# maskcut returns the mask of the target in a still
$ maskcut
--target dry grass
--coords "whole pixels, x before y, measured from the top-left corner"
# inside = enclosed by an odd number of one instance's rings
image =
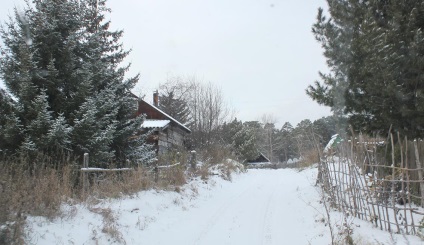
[[[152,188],[155,184],[153,177],[146,168],[139,168],[132,171],[118,172],[98,172],[89,174],[89,178],[90,186],[89,186],[86,198],[89,196],[103,199],[106,198],[118,198],[123,196],[130,195],[137,193],[142,190],[146,190]]]
[[[196,170],[196,175],[201,176],[199,177],[203,180],[207,180],[209,177],[210,173],[209,166],[210,168],[209,164],[203,164],[198,168]]]
[[[316,149],[310,149],[308,150],[302,154],[302,160],[298,163],[298,167],[301,168],[306,168],[311,166],[314,164],[318,163],[320,160],[319,155],[319,151]]]
[[[183,185],[187,183],[186,179],[185,170],[185,166],[183,165],[179,165],[175,167],[165,168],[160,169],[158,175],[159,175],[158,180],[156,184],[156,187],[162,189],[175,190],[177,186],[178,187]]]
[[[115,242],[122,243],[125,241],[122,234],[118,229],[117,220],[115,216],[110,208],[91,208],[90,211],[97,214],[101,215],[103,220],[103,225],[102,232],[110,236]]]
[[[107,174],[101,178],[97,175],[93,175],[89,178],[91,184],[87,192],[83,195],[79,166],[69,159],[65,158],[60,161],[55,161],[43,156],[38,156],[33,159],[24,158],[16,159],[6,159],[0,160],[0,244],[24,244],[25,235],[24,228],[27,216],[41,216],[51,219],[63,216],[61,208],[63,203],[68,202],[92,201],[101,198],[114,198],[133,194],[146,189],[152,188],[155,184],[152,178],[145,169],[141,168],[135,171]],[[109,233],[113,233],[113,226],[109,226],[105,225],[105,230]]]
[[[90,206],[97,203],[103,199],[121,197],[135,194],[143,190],[154,188],[177,191],[181,190],[181,186],[187,183],[188,175],[200,176],[203,180],[207,180],[211,172],[210,167],[218,168],[224,179],[231,180],[232,172],[239,171],[238,166],[231,162],[224,161],[231,154],[216,149],[198,155],[207,160],[202,166],[195,171],[188,171],[189,154],[174,153],[167,156],[168,163],[172,164],[180,162],[176,167],[162,168],[156,173],[153,168],[141,167],[132,171],[99,173],[89,173],[89,186],[84,191],[82,183],[81,161],[71,160],[69,156],[63,158],[57,161],[41,156],[34,158],[0,159],[0,244],[24,244],[25,238],[25,233],[24,229],[27,216],[43,216],[49,219],[65,216],[61,207],[63,203],[70,202],[74,204],[80,202],[85,202]],[[116,224],[113,214],[106,209],[98,210],[91,211],[102,215],[104,223],[103,232],[111,236],[117,242],[123,241]],[[225,164],[212,164],[210,163],[223,162]],[[92,237],[96,237],[95,230]]]
[[[73,185],[75,176],[72,173],[71,165],[66,165],[59,169],[52,168],[48,160],[41,158],[34,159],[32,167],[20,162],[6,160],[0,161],[0,181],[1,185],[0,206],[0,225],[5,224],[7,225],[0,230],[0,244],[23,244],[23,228],[27,215],[38,216],[43,216],[52,219],[60,213],[60,207],[62,202],[69,198],[73,197],[74,189]]]
[[[229,158],[235,159],[229,148],[221,145],[215,144],[216,145],[211,145],[201,151],[199,154],[200,159],[204,162],[212,164],[216,164],[221,163],[225,161]]]
[[[227,160],[222,163],[213,165],[212,164],[211,168],[215,174],[217,174],[222,178],[229,181],[232,181],[232,175],[233,173],[237,173],[244,172],[245,170],[244,166],[241,164],[232,160],[227,159]]]

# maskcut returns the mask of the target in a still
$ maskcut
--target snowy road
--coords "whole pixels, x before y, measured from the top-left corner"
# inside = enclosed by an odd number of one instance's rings
[[[303,200],[310,200],[312,196],[301,197],[305,194],[318,196],[318,193],[310,191],[313,177],[301,176],[293,171],[294,170],[251,170],[246,174],[240,176],[232,183],[221,186],[220,190],[213,191],[213,196],[198,202],[197,206],[174,221],[165,225],[161,222],[157,222],[145,230],[143,240],[148,244],[170,244],[170,240],[174,244],[282,244],[328,244],[329,236],[323,236],[326,231],[316,222],[318,213],[313,207]]]
[[[179,192],[151,190],[141,192],[136,196],[120,199],[106,200],[95,205],[85,203],[74,205],[64,205],[64,216],[51,220],[41,217],[28,217],[27,244],[101,244],[190,245],[238,245],[301,244],[323,245],[332,244],[329,229],[324,222],[325,213],[319,201],[319,194],[314,184],[317,173],[316,167],[299,172],[290,169],[270,170],[250,170],[244,174],[234,175],[232,183],[216,176],[205,182],[198,179],[182,187]],[[423,244],[417,236],[392,235],[373,227],[371,223],[351,218],[350,224],[356,244]],[[341,213],[331,212],[332,228],[341,227],[343,221]],[[110,213],[107,220],[102,213]]]

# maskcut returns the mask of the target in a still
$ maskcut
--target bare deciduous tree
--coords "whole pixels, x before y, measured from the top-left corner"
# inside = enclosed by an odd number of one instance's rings
[[[182,101],[187,105],[188,111],[187,119],[192,132],[191,137],[191,146],[194,148],[201,148],[215,142],[219,137],[219,128],[232,117],[232,112],[225,100],[221,88],[210,82],[205,83],[195,76],[183,77],[176,76],[168,78],[167,82],[161,85],[160,88],[162,95],[172,96],[174,100]],[[178,110],[174,112],[168,112],[171,116],[180,113]]]
[[[266,151],[269,158],[271,162],[274,162],[275,158],[274,159],[275,150],[279,148],[281,144],[280,138],[277,135],[277,131],[275,127],[277,120],[275,116],[271,114],[264,114],[261,118],[261,120],[260,120],[263,125],[263,132],[262,134],[264,138],[263,137],[263,142],[262,146],[265,151]]]
[[[193,77],[190,82],[191,86],[191,90],[189,94],[188,104],[189,106],[193,122],[192,129],[193,133],[192,138],[199,147],[205,146],[215,141],[219,127],[229,120],[231,115],[231,111],[224,98],[221,88],[215,85],[210,82],[205,84],[198,81]]]

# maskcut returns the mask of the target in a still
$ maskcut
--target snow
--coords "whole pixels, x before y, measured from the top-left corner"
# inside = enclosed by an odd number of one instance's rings
[[[274,165],[270,162],[249,162],[248,164],[247,162],[247,167],[250,168],[260,168],[271,167]]]
[[[84,172],[97,172],[95,171],[101,172],[101,171],[105,172],[122,171],[130,171],[135,169],[129,168],[112,168],[108,169],[102,168],[81,168],[80,170]]]
[[[189,132],[191,132],[191,130],[187,127],[169,115],[162,110],[157,107],[154,105],[150,103],[146,102],[148,104],[156,110],[163,114],[164,115],[168,118],[171,119],[171,120],[185,129]]]
[[[141,128],[162,128],[166,126],[170,123],[170,120],[155,120],[147,119],[142,123]]]
[[[299,162],[300,160],[301,162],[301,158],[292,158],[294,159],[289,159],[287,162],[287,164],[295,164]]]
[[[206,181],[194,178],[178,192],[154,190],[143,191],[134,196],[123,199],[103,200],[98,204],[87,203],[74,205],[68,204],[63,206],[65,215],[54,220],[38,217],[28,217],[28,244],[109,244],[113,243],[140,244],[283,244],[331,244],[330,231],[326,225],[326,213],[320,201],[319,189],[314,186],[317,173],[316,167],[301,171],[289,169],[269,170],[271,169],[250,170],[246,173],[233,175],[232,183],[215,176]],[[350,224],[353,229],[353,238],[366,244],[422,244],[418,237],[397,235],[393,235],[375,228],[369,223],[349,217]],[[331,211],[332,226],[341,226],[344,220],[339,212]],[[114,233],[106,233],[107,229],[119,231]],[[110,213],[109,219],[104,218]]]
[[[334,134],[336,135],[333,135],[328,143],[325,147],[323,152],[326,153],[328,153],[335,145],[341,141],[341,139],[339,135],[338,134]]]

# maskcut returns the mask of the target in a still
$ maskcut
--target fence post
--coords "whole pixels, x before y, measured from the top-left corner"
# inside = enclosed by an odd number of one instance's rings
[[[414,141],[415,155],[418,172],[419,182],[420,186],[421,198],[421,207],[424,207],[424,188],[423,175],[423,171],[421,163],[419,157],[419,153],[417,144],[417,140],[415,139]]]
[[[192,150],[194,151],[191,151],[191,157],[190,162],[191,168],[194,172],[196,169],[196,151]]]
[[[89,185],[88,179],[88,175],[87,177],[88,172],[87,171],[83,171],[83,195],[84,197],[88,189],[88,183]],[[89,154],[88,153],[84,153],[83,162],[83,168],[88,168],[89,156]]]
[[[159,179],[159,173],[158,162],[156,161],[153,171],[154,171],[154,179],[155,183],[158,183]]]

